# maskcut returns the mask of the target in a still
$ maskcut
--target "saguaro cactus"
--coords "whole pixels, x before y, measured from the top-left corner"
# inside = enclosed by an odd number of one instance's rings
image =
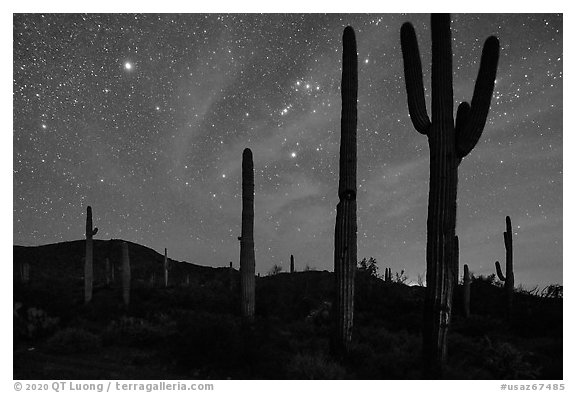
[[[169,267],[168,263],[167,252],[167,248],[165,248],[164,261],[164,266],[163,264],[164,270],[164,286],[167,287],[168,287],[168,267]]]
[[[123,300],[125,305],[128,306],[130,302],[131,276],[131,272],[129,253],[129,248],[127,243],[123,241],[122,246],[122,276]]]
[[[30,266],[28,262],[24,262],[20,264],[20,275],[21,283],[25,284],[29,283],[30,275]]]
[[[511,220],[509,216],[506,216],[506,230],[503,234],[506,252],[506,275],[503,274],[499,261],[495,261],[496,271],[499,279],[504,282],[506,294],[506,303],[508,314],[510,316],[513,308],[514,283],[513,260],[513,255],[512,232]]]
[[[467,319],[470,315],[470,286],[471,282],[470,278],[469,269],[467,264],[464,264],[463,285],[463,307],[464,315]]]
[[[294,257],[292,254],[290,257],[290,273],[294,273],[295,269],[294,261]]]
[[[392,275],[391,268],[385,268],[385,272],[384,281],[387,282],[392,282]]]
[[[93,236],[97,234],[98,228],[93,228],[92,211],[91,206],[87,206],[86,229],[86,234],[85,232],[86,240],[86,251],[84,269],[84,297],[85,303],[89,303],[92,299],[93,285]]]
[[[110,285],[113,281],[113,267],[108,257],[106,257],[105,260],[105,277],[106,285]]]
[[[430,365],[441,366],[445,359],[446,349],[446,337],[450,320],[453,290],[457,276],[457,261],[453,244],[456,223],[457,171],[462,159],[473,149],[480,137],[486,122],[495,81],[499,51],[499,40],[492,36],[485,41],[480,66],[471,103],[463,102],[459,105],[455,125],[453,115],[452,59],[450,20],[449,14],[431,14],[432,46],[432,121],[430,121],[426,109],[420,56],[415,32],[411,23],[405,23],[401,29],[401,42],[409,111],[412,122],[417,131],[427,136],[430,150],[430,182],[427,226],[426,279],[427,283],[423,337],[423,348],[425,357]]]
[[[245,321],[250,322],[254,320],[255,306],[255,260],[253,231],[254,227],[254,171],[252,151],[247,147],[243,152],[242,165],[242,222],[240,242],[240,264],[241,298],[241,315]]]
[[[357,210],[356,199],[357,189],[356,180],[357,158],[357,95],[358,85],[357,54],[355,34],[353,28],[348,25],[343,32],[343,47],[341,93],[342,100],[341,121],[341,135],[339,167],[339,183],[338,192],[339,202],[337,206],[335,233],[334,267],[336,284],[336,298],[334,303],[332,353],[338,357],[348,352],[352,337],[354,306],[354,283],[357,259]]]

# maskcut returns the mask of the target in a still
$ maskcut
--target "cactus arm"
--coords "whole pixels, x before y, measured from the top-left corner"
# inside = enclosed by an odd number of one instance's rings
[[[486,40],[483,48],[480,67],[476,82],[469,115],[466,123],[460,132],[457,141],[457,146],[458,154],[462,157],[466,157],[475,146],[480,138],[486,122],[489,110],[495,82],[499,55],[499,42],[496,37],[492,36]]]
[[[497,275],[500,280],[504,282],[506,281],[506,277],[504,276],[502,271],[501,268],[499,261],[496,261],[495,263]]]
[[[467,122],[470,110],[470,105],[465,101],[458,106],[456,120],[455,128],[456,134],[456,138],[458,141],[459,134],[463,129],[465,126]]]
[[[421,60],[415,31],[411,23],[405,22],[401,28],[401,44],[403,56],[404,71],[408,102],[409,114],[415,129],[422,134],[426,135],[431,124],[427,112],[424,91]]]

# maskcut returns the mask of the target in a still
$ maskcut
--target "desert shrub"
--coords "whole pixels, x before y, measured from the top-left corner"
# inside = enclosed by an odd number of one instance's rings
[[[273,265],[273,266],[267,274],[269,276],[277,275],[277,274],[281,273],[283,269],[282,266],[277,265]]]
[[[507,331],[507,327],[503,320],[487,315],[477,315],[473,314],[466,318],[454,318],[452,326],[452,330],[467,336],[476,337],[482,337],[488,334],[502,334]]]
[[[27,316],[26,320],[27,332],[29,338],[36,338],[45,337],[49,335],[56,330],[59,322],[59,318],[51,317],[43,310],[32,307],[27,310]]]
[[[313,380],[322,380],[345,379],[347,376],[345,369],[341,366],[322,354],[297,354],[291,359],[286,368],[286,377],[290,379]]]
[[[136,346],[147,345],[161,345],[163,341],[175,328],[176,324],[164,315],[151,321],[141,318],[123,316],[123,317],[116,321],[112,321],[107,327],[104,333],[104,342],[107,344],[120,344]]]
[[[418,334],[412,334],[405,331],[391,332],[383,328],[370,327],[356,330],[356,339],[353,343],[347,362],[347,369],[353,370],[355,379],[407,379],[420,378],[420,366],[421,340]]]
[[[201,312],[183,312],[177,316],[177,328],[174,335],[169,338],[169,349],[178,365],[186,369],[218,364],[224,367],[228,367],[230,363],[237,364],[241,363],[242,342],[243,338],[240,331],[240,325],[233,317],[223,314],[212,314]]]
[[[93,352],[99,348],[101,343],[99,337],[94,334],[82,329],[74,328],[68,328],[59,331],[47,340],[46,345],[46,349],[48,353],[63,354],[84,353]]]
[[[528,353],[517,349],[509,343],[506,342],[488,346],[484,358],[485,366],[490,369],[497,379],[536,379],[539,375],[539,370],[528,361],[527,362]]]
[[[381,278],[381,277],[378,273],[378,267],[376,259],[372,257],[368,259],[364,258],[360,261],[357,264],[357,271],[360,272],[365,273],[369,275],[377,278]]]

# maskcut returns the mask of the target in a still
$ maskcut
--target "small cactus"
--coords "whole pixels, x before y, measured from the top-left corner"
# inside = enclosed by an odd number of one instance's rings
[[[91,206],[87,206],[86,229],[86,250],[84,268],[84,299],[85,303],[89,303],[92,299],[93,285],[93,236],[97,234],[98,228],[93,228],[92,211]]]
[[[331,343],[331,351],[334,356],[341,357],[348,353],[352,338],[354,307],[354,284],[357,261],[357,203],[356,199],[357,189],[356,181],[357,159],[357,108],[358,74],[356,40],[353,28],[349,26],[344,29],[343,42],[341,93],[342,100],[341,119],[341,135],[339,165],[339,183],[338,192],[339,202],[337,206],[335,233],[334,267],[336,284],[336,297],[333,306],[333,335]]]
[[[127,306],[130,304],[131,277],[131,272],[129,252],[129,248],[127,243],[123,241],[122,246],[122,284],[123,292],[122,290],[124,304]]]
[[[25,284],[29,283],[30,277],[30,266],[28,262],[24,262],[20,264],[20,275],[21,283]]]
[[[499,261],[495,262],[497,275],[500,280],[504,282],[504,284],[506,295],[506,304],[508,315],[511,315],[513,308],[514,281],[513,262],[513,252],[512,231],[511,220],[509,216],[506,216],[506,232],[503,233],[506,252],[506,275],[503,274]]]
[[[392,281],[392,275],[391,268],[385,268],[385,272],[384,281],[387,283],[391,283]]]
[[[452,296],[458,276],[458,267],[454,244],[456,220],[458,168],[463,158],[468,155],[478,142],[486,122],[495,81],[499,52],[498,38],[491,36],[486,40],[482,53],[479,71],[471,103],[463,102],[458,106],[455,124],[453,110],[453,96],[452,41],[449,14],[432,14],[431,21],[432,45],[432,70],[431,74],[432,88],[432,122],[427,115],[420,56],[415,31],[411,23],[403,23],[401,30],[401,41],[409,114],[415,129],[428,137],[430,153],[430,172],[427,228],[426,275],[426,293],[423,338],[423,353],[430,370],[435,376],[441,375],[446,356],[446,342],[452,309]]]
[[[464,315],[467,319],[470,315],[470,287],[471,282],[468,265],[464,263],[463,285],[463,305]]]
[[[242,222],[240,242],[240,264],[241,298],[241,315],[245,322],[253,322],[255,311],[255,260],[253,231],[254,227],[254,169],[252,152],[248,147],[243,151],[242,166]]]
[[[164,266],[163,264],[164,272],[164,286],[167,287],[168,287],[168,272],[169,264],[167,254],[167,248],[165,248],[164,259]]]
[[[294,273],[295,271],[294,261],[294,257],[292,254],[290,257],[290,273]]]

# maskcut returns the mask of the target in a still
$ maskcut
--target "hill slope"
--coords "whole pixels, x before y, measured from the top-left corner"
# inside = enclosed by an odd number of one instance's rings
[[[34,247],[14,246],[14,378],[84,379],[253,378],[317,378],[402,379],[421,378],[420,334],[425,288],[385,282],[363,271],[358,271],[356,284],[354,340],[349,358],[344,362],[335,362],[329,358],[330,309],[334,288],[333,273],[316,271],[277,274],[256,279],[256,324],[248,330],[243,327],[238,316],[239,304],[238,271],[226,267],[216,268],[171,261],[169,287],[163,285],[163,255],[141,245],[129,243],[132,272],[132,291],[130,308],[123,307],[120,284],[121,240],[96,240],[94,250],[95,289],[91,305],[83,305],[83,270],[84,240]],[[503,289],[484,278],[472,282],[471,308],[473,315],[467,319],[461,315],[461,287],[455,293],[453,319],[449,339],[449,361],[446,378],[527,379],[560,379],[562,375],[562,299],[546,299],[522,293],[516,294],[514,315],[505,315]],[[107,284],[105,258],[115,267],[115,280]],[[26,284],[21,281],[20,266],[30,266],[30,280]]]

